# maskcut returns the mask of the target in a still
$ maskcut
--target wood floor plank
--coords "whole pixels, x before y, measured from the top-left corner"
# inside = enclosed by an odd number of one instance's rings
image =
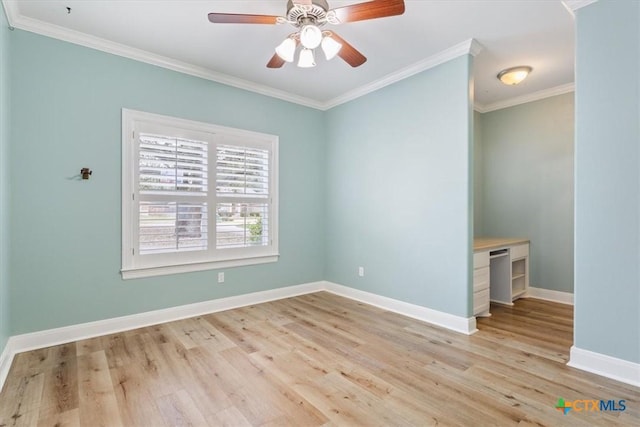
[[[63,412],[57,412],[54,408],[50,408],[39,413],[38,427],[49,427],[53,426],[58,427],[80,427],[79,407],[77,408]]]
[[[245,386],[236,392],[231,398],[235,405],[253,424],[259,419],[265,419],[270,422],[280,419],[290,419],[289,425],[322,425],[328,420],[322,413],[294,390],[278,379],[276,375],[264,369],[261,365],[257,363],[239,348],[235,348],[223,351],[223,357],[240,373],[250,385],[250,389]],[[263,410],[259,413],[245,405],[249,399],[253,401],[260,399],[260,405],[249,405]],[[267,407],[266,413],[263,404]]]
[[[232,406],[218,412],[214,416],[210,416],[207,420],[210,426],[228,427],[251,427],[251,423],[247,420],[237,408]]]
[[[157,403],[163,416],[167,426],[200,426],[204,427],[209,425],[206,420],[197,408],[190,396],[188,392],[184,390],[158,398]]]
[[[44,409],[51,409],[52,415],[60,414],[78,408],[79,404],[78,379],[77,374],[78,370],[77,365],[77,361],[75,357],[72,358],[64,358],[54,367],[44,372],[44,387],[40,404],[41,411]]]
[[[12,381],[5,385],[0,403],[0,425],[13,426],[27,426],[37,424],[44,383],[44,374],[40,373],[28,374],[17,378]],[[21,372],[20,368],[15,371]]]
[[[146,379],[146,375],[133,364],[125,364],[121,366],[110,368],[110,373],[114,387],[114,393],[118,406],[123,425],[128,426],[142,426],[147,425],[160,426],[164,425],[163,419],[151,392],[147,387]]]
[[[81,425],[118,427],[123,425],[121,419],[117,401],[115,395],[107,361],[105,353],[101,350],[96,352],[80,356],[77,360],[78,369],[79,407],[79,416]]]
[[[0,398],[0,426],[157,426],[192,425],[229,426],[411,425],[430,426],[640,426],[640,388],[566,366],[573,337],[573,307],[534,299],[519,299],[513,306],[491,305],[492,317],[478,319],[478,332],[470,337],[326,292],[319,292],[84,340],[19,354],[15,357]],[[554,407],[559,399],[626,400],[625,412],[608,411],[563,413]]]

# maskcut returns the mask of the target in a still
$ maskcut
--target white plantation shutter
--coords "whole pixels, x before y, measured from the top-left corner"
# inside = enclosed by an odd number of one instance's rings
[[[216,248],[226,248],[257,246],[264,246],[269,244],[269,154],[269,150],[239,145],[226,145],[222,144],[217,146],[216,179],[216,191],[219,201],[216,205],[218,217],[216,232]]]
[[[217,222],[216,233],[216,248],[231,248],[255,246],[264,246],[269,244],[269,205],[265,203],[218,203],[217,206],[218,215],[223,218]],[[225,220],[225,218],[236,218],[232,220]]]
[[[139,193],[140,197],[139,208],[139,254],[144,255],[156,253],[195,250],[206,250],[208,246],[208,237],[207,228],[208,224],[206,199],[208,183],[208,142],[204,141],[191,140],[163,135],[139,133]],[[175,199],[175,195],[183,196],[180,202]]]
[[[277,261],[277,137],[123,109],[123,277],[127,278],[268,262]]]
[[[165,252],[173,252],[191,250],[206,250],[208,246],[207,220],[207,203],[198,204],[169,202],[153,202],[141,201],[139,204],[140,208],[139,225],[139,251],[141,255]]]
[[[207,187],[208,161],[207,157],[208,151],[208,143],[203,141],[197,141],[158,135],[140,133],[139,140],[139,182],[141,194],[186,192],[192,194],[200,194],[206,196]]]
[[[219,196],[241,196],[268,197],[269,189],[269,150],[238,146],[220,145],[217,148],[216,183],[216,190]]]

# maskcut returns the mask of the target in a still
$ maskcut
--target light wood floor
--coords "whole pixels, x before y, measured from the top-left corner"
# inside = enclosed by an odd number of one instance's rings
[[[86,426],[267,425],[313,426],[318,425],[414,425],[509,426],[640,425],[640,389],[567,367],[566,363],[572,339],[572,307],[530,299],[517,301],[514,308],[492,306],[493,317],[479,320],[479,332],[468,337],[366,305],[322,292],[71,343],[17,355],[0,398],[0,425]],[[627,400],[625,412],[570,412],[566,415],[554,408],[560,396],[566,400],[588,399]]]

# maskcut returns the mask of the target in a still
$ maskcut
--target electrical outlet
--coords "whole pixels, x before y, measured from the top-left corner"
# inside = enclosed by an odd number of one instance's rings
[[[360,266],[358,269],[358,276],[360,277],[364,277],[364,267]]]
[[[224,283],[225,279],[224,272],[219,272],[218,275],[218,283]]]

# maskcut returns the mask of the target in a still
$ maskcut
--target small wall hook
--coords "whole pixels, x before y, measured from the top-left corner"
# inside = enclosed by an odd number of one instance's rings
[[[83,180],[88,180],[90,176],[91,174],[92,176],[92,171],[88,168],[82,168],[80,172]]]

